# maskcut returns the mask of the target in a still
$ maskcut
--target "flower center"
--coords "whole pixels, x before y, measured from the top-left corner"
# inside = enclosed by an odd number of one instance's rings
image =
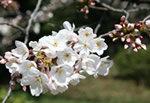
[[[96,44],[99,48],[101,45],[101,43],[100,42],[96,42]]]
[[[59,68],[58,68],[56,72],[60,75],[64,72],[63,71],[61,67]]]
[[[41,83],[41,76],[36,76],[35,79],[36,77],[36,82]]]
[[[87,33],[83,34],[87,37],[90,35]]]
[[[57,41],[54,41],[53,46],[57,47],[58,44]]]

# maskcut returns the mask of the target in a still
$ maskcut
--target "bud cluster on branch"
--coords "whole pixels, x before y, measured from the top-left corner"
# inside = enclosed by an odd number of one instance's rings
[[[125,16],[123,16],[122,15],[120,24],[115,24],[115,28],[117,29],[108,35],[114,39],[111,41],[115,41],[119,39],[124,43],[124,48],[127,49],[130,47],[134,50],[132,51],[138,52],[138,50],[142,49],[146,50],[147,49],[145,44],[143,43],[142,43],[141,39],[143,39],[142,33],[144,32],[148,32],[149,31],[150,23],[149,23],[150,21],[148,20],[144,22],[142,21],[137,22],[139,23],[129,23],[125,18]]]

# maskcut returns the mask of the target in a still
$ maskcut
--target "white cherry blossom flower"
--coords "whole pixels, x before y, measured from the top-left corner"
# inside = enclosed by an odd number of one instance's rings
[[[51,67],[50,75],[52,79],[52,81],[53,79],[55,83],[59,86],[64,86],[68,85],[69,81],[69,77],[73,72],[73,68],[68,65],[62,64],[64,65],[60,65]]]
[[[94,40],[94,39],[80,38],[79,36],[79,39],[78,44],[77,42],[74,46],[74,48],[76,52],[80,52],[80,56],[82,54],[89,54],[89,52],[93,50]]]
[[[19,69],[20,64],[21,63],[19,63],[17,58],[14,58],[12,59],[5,64],[6,67],[12,75],[14,73],[16,72],[19,72],[20,67]]]
[[[110,67],[111,68],[113,64],[114,63],[110,60],[108,60],[108,57],[110,56],[107,56],[103,58],[102,57],[100,63],[98,63],[95,74],[94,75],[95,78],[99,77],[97,76],[100,75],[104,76],[108,75]]]
[[[42,47],[38,42],[34,41],[30,41],[29,44],[29,46],[33,48],[33,51],[37,51],[36,52],[40,50]]]
[[[56,88],[56,89],[51,90],[51,92],[53,95],[57,95],[58,93],[62,93],[66,91],[68,88],[68,86],[58,86],[55,82],[54,84]]]
[[[102,55],[104,51],[105,50],[109,47],[107,45],[104,41],[104,39],[100,38],[96,38],[95,40],[94,38],[94,43],[93,47],[94,47],[92,51],[90,52],[95,52],[99,55]]]
[[[25,76],[24,75],[22,79],[21,80],[21,85],[24,86],[28,86],[29,85],[32,96],[38,96],[42,93],[46,93],[44,92],[44,88],[48,88],[49,86],[49,82],[50,84],[48,77],[47,78],[46,74],[43,73],[38,71],[39,72],[34,73],[36,72],[32,72],[32,74]]]
[[[39,73],[39,70],[38,70],[35,62],[33,61],[26,60],[21,63],[19,69],[20,67],[19,71],[20,73],[26,76],[27,75]]]
[[[80,79],[85,79],[86,77],[82,75],[81,75],[78,73],[74,73],[70,78],[70,83],[75,86],[76,85],[80,82]]]
[[[57,58],[57,64],[67,64],[71,66],[72,67],[75,63],[77,59],[77,54],[70,48],[66,48],[64,51],[58,52],[57,53],[58,60]]]
[[[15,44],[17,48],[12,50],[12,54],[20,59],[24,59],[23,60],[27,59],[28,55],[29,55],[29,51],[27,47],[24,43],[19,41],[15,41]]]
[[[81,28],[80,30],[79,28],[78,34],[79,32],[79,37],[83,39],[87,39],[90,40],[94,38],[95,36],[94,32],[93,34],[93,29],[89,27],[84,28],[86,29]]]
[[[55,36],[45,36],[40,39],[39,42],[42,46],[45,46],[51,49],[51,50],[58,51],[62,51],[67,47],[66,42],[67,42],[66,38],[62,35],[58,35],[58,34]]]

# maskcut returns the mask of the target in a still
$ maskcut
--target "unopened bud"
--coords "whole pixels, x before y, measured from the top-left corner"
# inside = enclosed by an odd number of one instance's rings
[[[147,50],[147,48],[145,44],[141,44],[141,47],[145,50]]]
[[[121,31],[120,36],[124,36],[124,33],[122,32]]]
[[[87,8],[85,12],[87,15],[89,12],[89,10]]]
[[[123,37],[121,37],[121,41],[124,42],[125,40],[125,38]]]
[[[130,28],[134,28],[134,24],[133,23],[129,23],[128,26]]]
[[[136,44],[141,45],[141,41],[140,38],[136,38],[135,41]]]
[[[125,44],[124,47],[124,49],[128,49],[129,45],[127,44]]]
[[[143,36],[139,35],[141,36],[137,36],[141,39],[143,39]]]
[[[128,25],[128,21],[125,21],[124,23],[127,27]]]
[[[138,52],[138,49],[136,48],[133,49],[134,52]]]
[[[137,48],[138,50],[142,49],[139,45]]]
[[[112,32],[111,34],[110,32],[109,37],[111,37],[112,39],[113,35]]]
[[[134,49],[136,47],[135,43],[131,43],[131,45]]]
[[[112,42],[113,41],[114,42],[118,40],[118,38],[113,38]]]
[[[115,24],[115,28],[118,29],[122,29],[122,26],[118,24]]]
[[[130,43],[131,41],[130,37],[129,39],[128,37],[126,40],[127,43]]]
[[[82,8],[81,7],[80,12],[84,12],[84,8]]]
[[[6,60],[4,59],[0,59],[0,64],[5,64],[6,62]]]
[[[150,27],[150,20],[147,20],[145,23],[146,26],[149,27]]]
[[[139,31],[138,29],[134,29],[134,30],[137,34]]]
[[[122,22],[124,22],[126,18],[124,17],[126,16],[122,16],[121,19]]]
[[[117,31],[113,31],[112,34],[115,35],[117,34]]]
[[[137,25],[136,23],[136,27],[140,28],[141,26],[142,25],[138,23]]]
[[[96,4],[93,2],[91,2],[90,5],[93,6]]]

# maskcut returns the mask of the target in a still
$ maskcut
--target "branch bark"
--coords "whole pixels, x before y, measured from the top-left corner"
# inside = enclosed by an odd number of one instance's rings
[[[10,86],[6,96],[5,97],[2,102],[2,103],[6,103],[6,102],[11,94],[12,90]]]
[[[25,30],[25,34],[26,34],[25,38],[24,43],[27,44],[29,36],[29,32],[34,18],[40,7],[42,0],[38,0],[36,7],[31,15],[29,20],[28,23],[28,24]]]
[[[23,28],[20,26],[12,24],[6,23],[0,23],[0,25],[7,25],[12,27],[22,32],[22,33],[26,33],[25,32],[24,28]]]

